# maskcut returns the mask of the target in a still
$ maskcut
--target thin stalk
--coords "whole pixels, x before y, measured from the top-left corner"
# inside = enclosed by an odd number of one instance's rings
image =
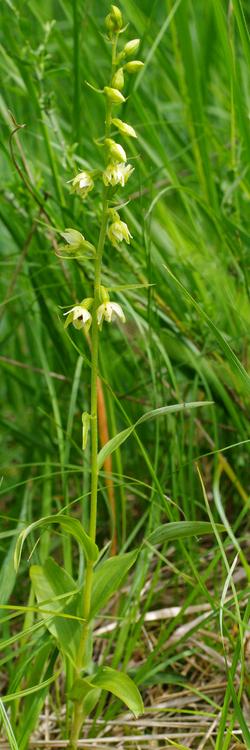
[[[74,88],[73,111],[73,126],[74,138],[79,145],[80,138],[80,114],[81,106],[80,99],[81,95],[80,74],[80,49],[79,40],[80,24],[79,13],[78,0],[73,0],[72,8],[73,14],[73,59],[74,81]]]
[[[109,188],[103,185],[101,223],[94,270],[94,289],[92,313],[91,358],[91,495],[90,516],[89,535],[94,543],[96,538],[97,505],[98,487],[98,424],[97,401],[98,359],[99,337],[97,314],[97,309],[101,302],[101,281],[102,259],[107,227],[109,202],[108,198]],[[77,658],[77,666],[75,672],[75,679],[79,678],[84,667],[85,656],[89,630],[89,620],[93,575],[93,561],[88,561],[86,568],[85,584],[83,590],[82,615],[84,622]],[[70,750],[76,750],[82,724],[84,720],[83,705],[83,700],[75,701],[70,740]],[[105,130],[105,137],[109,137],[112,117],[110,103],[107,99],[106,107]],[[113,75],[116,57],[117,36],[112,43],[112,66],[111,81]]]

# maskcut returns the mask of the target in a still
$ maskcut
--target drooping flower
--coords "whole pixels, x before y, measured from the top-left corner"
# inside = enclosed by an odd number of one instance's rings
[[[71,190],[79,195],[83,198],[85,198],[89,192],[93,189],[94,183],[90,173],[86,171],[81,171],[72,181]]]
[[[121,307],[118,303],[114,302],[107,301],[99,306],[97,310],[97,318],[98,326],[102,327],[103,320],[110,322],[116,318],[120,320],[124,323],[125,321],[125,317],[123,311]]]
[[[129,164],[125,165],[124,163],[120,163],[114,164],[110,163],[106,168],[103,174],[103,181],[106,186],[115,186],[119,184],[124,187],[133,171],[134,171],[133,167]]]
[[[112,123],[119,131],[123,135],[136,138],[137,136],[135,131],[133,127],[127,123],[122,121],[118,118],[114,118],[113,120],[112,118]]]
[[[113,246],[116,246],[124,240],[129,244],[132,237],[130,232],[126,223],[119,219],[111,223],[107,231],[107,235],[109,239]]]
[[[65,328],[67,328],[70,323],[73,323],[74,327],[79,330],[83,327],[87,332],[89,329],[92,321],[92,317],[88,309],[83,305],[76,305],[67,312],[63,314],[67,316],[65,323]],[[92,300],[86,300],[86,304],[92,302]]]
[[[109,152],[109,155],[112,160],[113,161],[119,163],[123,162],[125,163],[127,159],[126,153],[121,144],[116,143],[113,139],[109,138],[107,138],[106,140],[105,138],[105,143],[108,148]]]

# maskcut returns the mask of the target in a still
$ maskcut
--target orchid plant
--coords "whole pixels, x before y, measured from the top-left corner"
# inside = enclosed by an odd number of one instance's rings
[[[110,298],[108,291],[102,283],[103,254],[106,238],[116,248],[124,241],[129,244],[132,236],[126,223],[122,221],[113,199],[118,188],[124,188],[134,169],[128,161],[124,147],[111,136],[118,131],[120,137],[137,138],[133,127],[116,117],[117,109],[125,100],[122,90],[124,86],[124,74],[136,73],[144,64],[139,60],[132,59],[139,46],[140,39],[131,40],[118,50],[119,39],[125,30],[121,10],[113,4],[105,21],[107,38],[111,48],[111,74],[109,83],[102,91],[106,103],[105,130],[103,141],[105,162],[102,172],[83,170],[70,181],[70,188],[82,201],[86,201],[90,192],[95,188],[96,179],[101,180],[102,190],[101,218],[98,243],[96,249],[77,229],[69,228],[62,232],[64,257],[85,257],[92,258],[94,265],[93,295],[83,299],[70,307],[66,313],[65,328],[71,324],[88,335],[91,354],[91,413],[83,413],[83,449],[86,445],[89,428],[91,435],[91,494],[89,528],[87,534],[79,520],[62,513],[41,519],[24,530],[19,538],[16,549],[16,567],[19,563],[23,542],[32,529],[52,523],[59,523],[63,531],[74,536],[83,549],[85,560],[84,578],[80,591],[71,577],[51,557],[43,566],[31,565],[30,573],[36,598],[46,616],[46,626],[56,639],[65,662],[69,666],[67,680],[67,691],[69,703],[73,708],[70,735],[70,749],[75,750],[84,721],[96,704],[102,690],[109,691],[122,700],[136,716],[143,711],[143,703],[137,687],[127,674],[104,666],[97,668],[92,659],[92,637],[94,617],[118,589],[126,574],[137,558],[138,551],[107,558],[98,552],[96,541],[98,478],[101,450],[98,455],[98,361],[99,337],[103,324],[114,322],[125,323],[125,315],[119,303]],[[63,594],[63,612],[69,618],[63,628],[60,619],[45,614],[53,599],[53,610],[62,611],[60,599]]]

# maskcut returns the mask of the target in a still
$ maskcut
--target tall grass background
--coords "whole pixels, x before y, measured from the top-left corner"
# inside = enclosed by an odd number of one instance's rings
[[[145,697],[146,717],[132,724],[117,700],[101,701],[91,733],[109,737],[133,735],[131,746],[214,748],[250,748],[247,645],[249,574],[249,373],[249,158],[250,150],[249,127],[249,6],[245,1],[123,0],[120,5],[132,36],[142,38],[143,69],[129,84],[124,118],[136,128],[139,142],[127,144],[131,161],[137,167],[127,187],[123,215],[133,234],[132,246],[120,252],[106,246],[105,282],[127,311],[125,328],[103,328],[100,355],[103,395],[102,420],[110,438],[149,409],[178,402],[210,400],[212,405],[143,424],[112,457],[112,476],[104,470],[100,475],[98,540],[103,547],[114,534],[117,551],[127,550],[160,524],[172,520],[211,520],[215,535],[156,548],[148,544],[140,556],[133,575],[99,625],[99,661],[105,653],[111,664],[130,671]],[[85,82],[102,89],[106,82],[110,56],[102,27],[110,3],[91,0],[2,1],[1,10],[1,208],[1,401],[2,465],[0,554],[1,646],[3,747],[26,749],[33,731],[40,727],[33,746],[44,739],[44,714],[53,747],[53,722],[67,738],[62,682],[54,678],[56,656],[39,621],[28,572],[30,553],[34,562],[52,555],[60,562],[65,551],[68,571],[74,573],[77,550],[58,534],[46,532],[37,547],[31,537],[17,577],[12,564],[16,535],[27,523],[66,507],[85,523],[88,517],[89,456],[81,451],[81,414],[89,405],[89,350],[83,335],[63,331],[62,314],[67,306],[87,296],[92,278],[92,264],[58,259],[59,232],[71,225],[95,243],[97,202],[92,196],[85,206],[69,193],[67,182],[80,168],[101,167],[101,153],[96,142],[102,134],[104,103]],[[219,535],[215,523],[223,522],[227,533]]]

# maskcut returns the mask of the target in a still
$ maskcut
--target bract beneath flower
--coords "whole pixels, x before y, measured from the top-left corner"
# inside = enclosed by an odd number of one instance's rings
[[[123,311],[121,307],[118,303],[108,301],[108,302],[102,304],[98,307],[97,312],[97,318],[98,326],[102,327],[103,320],[110,322],[116,318],[120,320],[124,323],[125,321],[125,317]]]
[[[105,170],[103,174],[103,181],[106,186],[115,186],[119,184],[124,187],[133,171],[134,171],[133,167],[129,164],[126,165],[122,163],[116,164],[109,164]]]

